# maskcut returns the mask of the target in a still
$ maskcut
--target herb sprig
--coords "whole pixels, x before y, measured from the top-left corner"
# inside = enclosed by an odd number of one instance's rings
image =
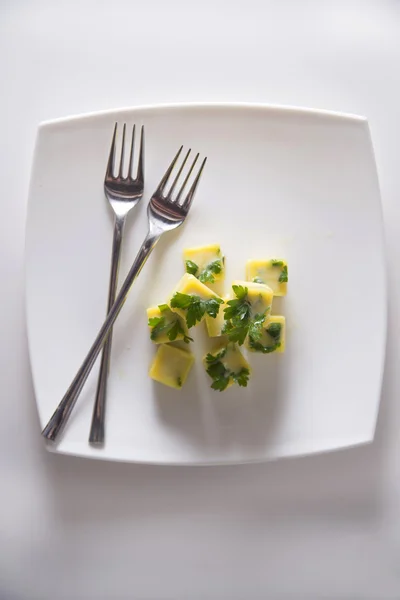
[[[270,335],[273,340],[272,344],[263,345],[259,340],[260,338],[256,339],[250,335],[249,338],[249,344],[252,349],[258,352],[261,352],[265,354],[273,352],[278,349],[281,345],[281,341],[282,323],[271,323],[266,329],[266,333]]]
[[[288,269],[287,265],[283,266],[283,267],[278,281],[281,283],[287,283],[288,281]]]
[[[234,372],[228,369],[223,363],[221,359],[227,354],[227,347],[221,350],[217,355],[207,354],[206,359],[207,367],[206,371],[213,381],[211,388],[218,391],[224,391],[232,380],[240,386],[242,387],[246,387],[249,379],[250,373],[248,368],[243,367],[238,372]]]
[[[247,298],[248,288],[240,285],[234,285],[232,288],[235,294],[236,298],[227,302],[228,307],[224,309],[224,315],[225,323],[222,332],[231,342],[235,342],[242,346],[248,334],[252,336],[256,341],[260,339],[262,334],[262,327],[265,320],[266,313],[270,306],[263,312],[252,316],[250,303]]]
[[[181,324],[179,315],[175,315],[168,321],[165,316],[153,317],[149,317],[148,324],[152,329],[149,337],[154,341],[157,337],[163,334],[167,335],[169,341],[175,341],[180,334],[184,342],[188,343],[194,340],[188,336],[187,336]],[[168,305],[164,304],[159,306],[160,313],[164,313],[169,310],[170,310]],[[170,311],[172,316],[172,311]]]
[[[215,283],[215,275],[220,274],[222,270],[222,262],[219,258],[209,263],[202,271],[197,264],[190,260],[186,260],[186,272],[191,274],[198,278],[200,282],[205,283]]]
[[[186,321],[188,328],[190,328],[202,320],[203,316],[206,314],[213,318],[217,316],[219,312],[220,306],[224,301],[220,298],[215,297],[205,300],[196,295],[192,295],[184,294],[180,292],[176,292],[171,300],[171,307],[181,309],[186,312]]]

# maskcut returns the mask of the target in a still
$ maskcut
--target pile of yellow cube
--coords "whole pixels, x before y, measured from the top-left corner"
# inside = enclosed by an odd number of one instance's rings
[[[271,314],[273,296],[285,296],[287,291],[288,271],[287,263],[282,259],[247,260],[246,281],[233,281],[229,295],[224,295],[222,287],[225,279],[225,259],[218,244],[183,250],[183,255],[186,271],[166,303],[147,309],[150,339],[159,346],[149,372],[150,377],[158,382],[177,389],[182,388],[194,363],[194,355],[183,346],[191,344],[190,328],[205,321],[209,338],[221,337],[221,343],[203,358],[205,369],[213,381],[211,388],[222,391],[234,384],[246,387],[251,371],[250,366],[238,346],[243,345],[251,352],[285,352],[285,316]]]

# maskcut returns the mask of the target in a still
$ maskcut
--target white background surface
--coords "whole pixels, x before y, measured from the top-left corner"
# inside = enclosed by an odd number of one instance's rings
[[[0,264],[2,287],[1,321],[0,518],[0,599],[90,598],[181,599],[397,599],[400,595],[400,525],[399,412],[400,380],[398,367],[400,318],[400,227],[399,204],[400,180],[400,7],[398,2],[208,2],[102,2],[7,2],[0,2],[1,143],[0,158],[2,219]],[[218,468],[166,468],[92,462],[47,454],[42,443],[32,392],[24,322],[23,275],[24,231],[29,174],[37,122],[74,113],[138,104],[200,100],[265,102],[309,106],[363,114],[369,118],[380,178],[387,238],[390,300],[388,354],[382,400],[375,444],[323,456],[253,466]]]

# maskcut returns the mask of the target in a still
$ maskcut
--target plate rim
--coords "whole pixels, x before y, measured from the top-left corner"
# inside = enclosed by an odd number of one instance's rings
[[[292,105],[256,102],[195,102],[160,103],[126,106],[96,111],[92,111],[41,121],[38,126],[39,130],[53,127],[52,126],[76,121],[127,112],[153,111],[163,109],[169,110],[196,109],[231,109],[229,108],[260,111],[266,110],[269,111],[280,111],[288,113],[329,117],[340,120],[347,120],[368,123],[368,120],[366,116],[327,109],[322,109]]]

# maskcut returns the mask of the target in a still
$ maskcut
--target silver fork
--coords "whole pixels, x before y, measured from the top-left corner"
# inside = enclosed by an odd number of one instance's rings
[[[150,254],[163,233],[170,231],[182,225],[188,215],[200,177],[207,159],[204,159],[185,197],[182,197],[199,156],[197,153],[177,194],[172,197],[185,164],[190,154],[190,149],[187,153],[168,192],[166,190],[168,182],[180,155],[183,147],[181,147],[162,178],[160,183],[150,200],[148,206],[148,232],[115,301],[86,357],[67,391],[41,434],[48,440],[55,441],[68,419],[72,411],[81,390],[111,329],[123,306],[131,286],[143,267]]]
[[[123,176],[124,165],[125,143],[126,124],[123,125],[122,142],[118,175],[114,177],[115,167],[116,137],[118,124],[116,122],[114,130],[104,184],[105,195],[115,215],[113,240],[107,311],[108,313],[115,301],[123,235],[126,218],[131,209],[135,207],[142,198],[144,188],[143,153],[144,129],[142,125],[141,132],[138,163],[136,178],[133,178],[132,172],[134,153],[135,125],[133,126],[132,133],[128,171],[126,177]],[[112,340],[112,329],[104,345],[102,353],[95,401],[89,438],[89,442],[93,444],[102,444],[104,440],[105,417],[107,386]]]

